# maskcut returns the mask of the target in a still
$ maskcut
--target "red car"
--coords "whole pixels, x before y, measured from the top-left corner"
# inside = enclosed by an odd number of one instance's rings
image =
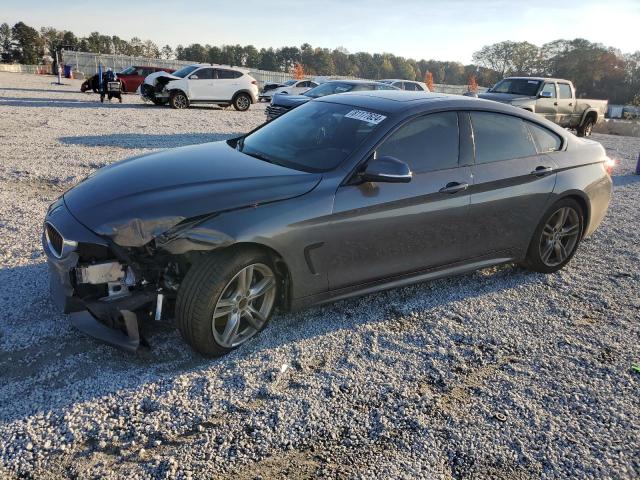
[[[122,82],[122,92],[135,93],[146,77],[152,73],[163,71],[170,73],[174,73],[175,69],[164,68],[145,66],[131,66],[116,74],[118,79]]]
[[[159,71],[164,71],[169,73],[173,73],[175,69],[146,66],[130,66],[117,73],[117,78],[121,81],[122,87],[122,92],[129,93],[135,93],[146,77],[152,73]],[[82,83],[81,90],[83,92],[88,90],[92,90],[97,94],[99,88],[98,75],[94,75]]]

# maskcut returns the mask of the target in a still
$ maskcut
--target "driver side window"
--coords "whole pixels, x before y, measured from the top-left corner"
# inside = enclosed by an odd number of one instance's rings
[[[420,173],[458,167],[459,146],[458,117],[456,112],[443,112],[431,114],[411,120],[402,126],[388,137],[376,150],[378,157],[388,155],[396,158],[408,164],[413,173]]]
[[[548,92],[551,94],[551,98],[556,98],[556,87],[554,83],[546,83],[541,91],[541,93]]]
[[[191,73],[190,79],[195,80],[206,80],[213,79],[214,77],[214,69],[210,68],[204,68],[198,70],[192,74]],[[194,78],[194,76],[196,77],[198,78]]]

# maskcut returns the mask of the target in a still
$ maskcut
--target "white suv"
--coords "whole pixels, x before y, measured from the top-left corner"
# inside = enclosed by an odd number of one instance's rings
[[[146,77],[140,88],[140,95],[158,105],[169,103],[172,108],[180,109],[187,108],[194,103],[207,103],[222,106],[233,105],[236,110],[245,111],[258,100],[258,82],[248,74],[248,71],[240,68],[210,64],[195,64],[184,67],[173,73],[169,73],[162,71],[154,73]]]

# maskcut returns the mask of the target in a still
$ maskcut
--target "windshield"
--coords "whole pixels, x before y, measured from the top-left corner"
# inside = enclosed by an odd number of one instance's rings
[[[541,83],[539,80],[519,79],[505,79],[497,83],[492,89],[488,91],[495,93],[503,93],[530,96],[535,96],[537,93]]]
[[[130,66],[118,73],[121,74],[130,74],[134,72],[135,72],[136,68],[134,66]]]
[[[386,119],[385,115],[345,105],[322,102],[308,102],[267,124],[239,142],[237,148],[244,153],[269,162],[307,172],[322,172],[332,170],[342,163],[379,124]]]
[[[199,67],[191,65],[192,66],[187,66],[180,69],[173,73],[172,75],[182,78],[184,78]]]
[[[347,92],[352,90],[356,85],[343,82],[329,82],[320,85],[309,90],[302,95],[304,95],[312,98],[316,98],[337,93],[342,93]]]

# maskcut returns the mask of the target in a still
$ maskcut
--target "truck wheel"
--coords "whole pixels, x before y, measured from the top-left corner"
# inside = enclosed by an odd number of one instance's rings
[[[170,98],[169,102],[171,107],[175,109],[184,109],[189,107],[189,101],[186,95],[182,92],[172,92]]]
[[[593,130],[593,127],[595,123],[592,117],[588,117],[581,126],[578,127],[577,132],[577,136],[580,137],[587,137],[591,135]]]
[[[244,93],[240,93],[233,99],[232,103],[236,111],[245,111],[249,109],[252,102],[251,98],[248,94]]]
[[[260,250],[250,249],[214,252],[196,264],[189,270],[182,283],[178,292],[176,307],[177,324],[182,336],[192,348],[201,354],[208,357],[223,355],[240,346],[264,329],[275,307],[278,290],[277,276],[269,256]]]

